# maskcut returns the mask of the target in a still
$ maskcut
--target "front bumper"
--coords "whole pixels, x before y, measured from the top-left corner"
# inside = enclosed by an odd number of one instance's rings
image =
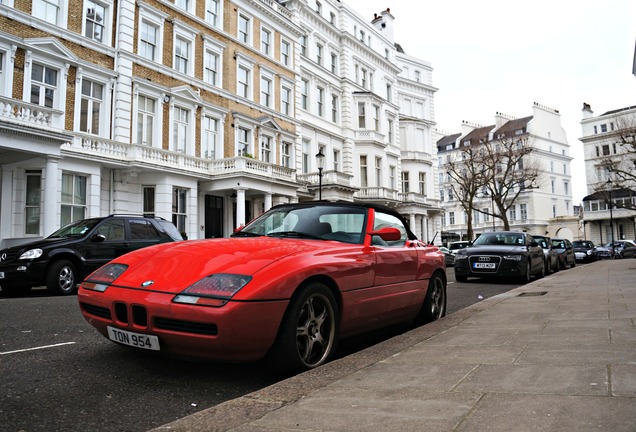
[[[211,307],[172,303],[175,294],[163,293],[133,289],[110,287],[102,293],[80,288],[77,295],[83,317],[103,335],[108,338],[108,326],[132,332],[153,335],[159,338],[161,352],[168,354],[189,358],[220,360],[247,361],[257,360],[265,356],[276,338],[281,320],[288,304],[287,300],[263,302],[229,302],[221,307]]]
[[[470,277],[517,277],[523,275],[527,264],[525,257],[518,261],[505,259],[501,256],[483,255],[474,255],[465,259],[455,260],[455,275]],[[489,263],[495,264],[495,268],[478,268],[480,264],[487,264]],[[485,258],[489,259],[487,262]]]
[[[9,264],[4,264],[0,265],[0,286],[26,286],[31,287],[44,285],[45,281],[46,262],[28,261],[21,262],[19,261],[15,261]]]

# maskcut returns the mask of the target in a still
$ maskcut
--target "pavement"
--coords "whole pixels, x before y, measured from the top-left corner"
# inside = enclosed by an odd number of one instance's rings
[[[559,272],[449,315],[439,320],[349,356],[277,383],[271,386],[159,427],[154,431],[233,431],[242,432],[265,431],[486,431],[490,432],[531,431],[629,431],[636,432],[636,259],[597,261]]]

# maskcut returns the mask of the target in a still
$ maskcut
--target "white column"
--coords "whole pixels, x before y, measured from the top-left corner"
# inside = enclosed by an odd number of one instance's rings
[[[265,193],[264,196],[264,210],[265,212],[269,210],[272,206],[272,194],[270,193]]]
[[[417,236],[417,230],[415,213],[414,215],[413,213],[409,215],[409,224],[412,232],[414,232]],[[422,237],[420,236],[419,236],[420,238]]]
[[[245,188],[237,188],[236,191],[237,195],[236,202],[237,206],[236,213],[236,225],[233,229],[239,227],[246,224],[245,217]]]
[[[13,236],[12,235],[13,220],[12,222],[13,195],[12,190],[15,190],[15,186],[13,183],[13,171],[5,168],[1,169],[2,180],[0,180],[0,243],[2,243],[1,239],[6,239]],[[0,244],[0,247],[4,245]]]
[[[57,188],[58,184],[59,176],[58,164],[59,158],[52,156],[48,156],[46,162],[44,183],[43,206],[43,213],[44,217],[43,224],[43,236],[47,236],[54,232],[60,226],[59,207],[59,196]]]

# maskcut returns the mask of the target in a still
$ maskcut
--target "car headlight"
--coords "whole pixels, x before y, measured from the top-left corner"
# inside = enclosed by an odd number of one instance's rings
[[[31,259],[35,259],[41,257],[43,253],[42,249],[37,248],[39,249],[32,249],[27,251],[20,255],[19,260]]]
[[[455,259],[456,261],[459,260],[464,260],[468,258],[468,256],[466,255],[460,254],[462,255],[457,254],[459,255],[455,255]]]
[[[593,250],[589,250],[585,253],[588,255],[592,255],[593,254]]]
[[[504,254],[503,259],[514,261],[521,261],[522,257],[521,255],[505,255]]]
[[[94,291],[103,292],[128,268],[128,265],[122,264],[106,264],[88,276],[81,286],[85,289]]]
[[[176,303],[193,304],[218,307],[224,305],[241,289],[252,279],[252,276],[232,274],[214,274],[201,279],[184,290],[172,300]]]

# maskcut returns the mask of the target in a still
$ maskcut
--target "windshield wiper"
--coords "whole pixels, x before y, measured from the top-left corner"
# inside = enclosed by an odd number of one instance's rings
[[[321,240],[325,240],[323,238],[307,233],[295,231],[282,231],[278,232],[272,232],[267,234],[268,237],[285,237],[306,238]]]
[[[258,237],[263,235],[251,232],[242,231],[238,231],[238,232],[233,233],[229,236],[232,237],[241,237],[239,236],[248,237]]]

